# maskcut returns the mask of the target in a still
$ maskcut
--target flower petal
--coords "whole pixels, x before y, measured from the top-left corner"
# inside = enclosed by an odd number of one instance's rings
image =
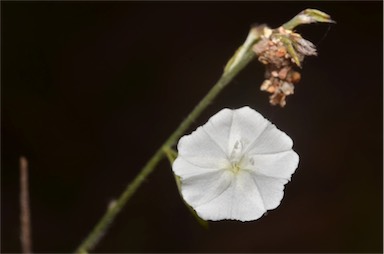
[[[271,123],[260,114],[251,108],[246,106],[236,110],[233,110],[233,117],[232,124],[229,137],[228,146],[228,154],[230,154],[233,148],[238,141],[241,141],[243,148],[243,152],[247,150],[250,145],[260,136]]]
[[[286,151],[291,149],[293,145],[292,139],[285,133],[276,128],[276,126],[270,123],[264,130],[254,141],[248,148],[247,154],[264,154],[281,152]]]
[[[212,139],[212,140],[216,142],[227,155],[229,155],[228,148],[229,135],[230,135],[231,128],[233,121],[233,117],[234,111],[229,109],[223,109],[209,119],[207,123],[201,127],[206,131],[206,132]]]
[[[196,207],[208,203],[217,198],[225,192],[231,185],[233,178],[233,173],[227,170],[220,170],[218,171],[214,171],[208,172],[204,174],[184,177],[183,176],[181,180],[182,184],[182,193],[183,197],[188,204],[195,208]]]
[[[206,220],[220,220],[227,219],[245,221],[255,220],[261,217],[266,211],[266,207],[263,198],[263,192],[261,192],[248,172],[244,171],[241,171],[233,177],[229,186],[219,195],[215,198],[201,205],[193,206],[200,217]],[[205,188],[200,191],[204,192]]]
[[[179,155],[192,164],[202,167],[213,168],[222,168],[227,162],[227,156],[225,153],[202,127],[198,127],[195,131],[190,134],[183,137],[179,140],[178,147]]]
[[[299,161],[299,157],[293,150],[289,150],[284,152],[272,154],[256,154],[251,156],[246,160],[242,166],[246,170],[253,172],[255,174],[259,175],[285,179],[290,180],[292,175],[295,171],[298,166]]]
[[[183,179],[193,176],[200,175],[202,175],[220,170],[220,168],[212,168],[202,167],[194,164],[186,160],[182,156],[178,156],[176,160],[174,161],[173,165],[173,169],[174,173]]]
[[[257,186],[262,198],[264,205],[267,210],[275,209],[280,203],[283,197],[284,193],[284,186],[288,181],[287,179],[277,178],[260,175],[252,173],[249,173],[250,177],[253,178],[254,181]]]

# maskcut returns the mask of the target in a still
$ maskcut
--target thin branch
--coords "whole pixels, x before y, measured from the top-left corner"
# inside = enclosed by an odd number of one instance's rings
[[[22,156],[19,161],[20,169],[20,215],[21,237],[21,241],[22,249],[23,253],[32,253],[31,227],[30,212],[29,200],[28,175],[28,162],[26,158]]]

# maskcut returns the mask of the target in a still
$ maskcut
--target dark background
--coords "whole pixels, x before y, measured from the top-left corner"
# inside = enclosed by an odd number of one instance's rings
[[[382,176],[383,112],[382,46],[383,38],[383,7],[382,2],[169,2],[2,2],[2,35],[1,154],[1,252],[21,252],[19,240],[18,159],[21,154],[28,157],[30,165],[30,188],[34,252],[72,252],[104,212],[109,202],[120,194],[154,152],[173,131],[220,76],[226,62],[247,35],[250,25],[256,22],[276,27],[287,21],[303,9],[317,8],[328,13],[337,21],[336,25],[315,24],[301,27],[299,31],[318,46],[319,56],[305,59],[301,81],[283,109],[269,105],[267,93],[259,91],[264,71],[262,65],[256,62],[252,63],[226,88],[189,131],[206,122],[209,117],[224,107],[235,108],[248,105],[260,112],[294,140],[294,149],[300,156],[300,165],[286,189],[282,205],[257,221],[245,223],[233,221],[211,222],[209,231],[200,227],[185,207],[178,194],[168,161],[163,161],[141,187],[119,216],[95,251],[100,252],[382,252],[383,202]]]

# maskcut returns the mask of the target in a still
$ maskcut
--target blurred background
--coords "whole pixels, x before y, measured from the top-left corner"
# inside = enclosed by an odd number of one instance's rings
[[[301,27],[297,30],[318,47],[319,56],[305,59],[301,81],[283,109],[268,105],[268,94],[259,90],[265,68],[255,60],[225,89],[188,132],[205,123],[209,117],[224,107],[237,108],[249,104],[294,139],[294,149],[300,156],[300,165],[286,189],[282,204],[257,221],[245,223],[234,221],[211,222],[209,230],[201,228],[180,199],[168,161],[164,160],[140,188],[110,228],[108,233],[94,251],[103,252],[383,252],[383,216],[383,2],[369,2],[93,2],[2,2],[1,37],[2,57],[1,132],[1,252],[20,252],[18,156],[25,155],[30,163],[30,192],[33,235],[33,251],[38,252],[72,252],[102,215],[110,202],[120,194],[145,163],[218,79],[228,59],[244,41],[252,23],[266,23],[271,27],[277,27],[304,9],[315,8],[327,12],[337,21],[337,25],[315,24]]]

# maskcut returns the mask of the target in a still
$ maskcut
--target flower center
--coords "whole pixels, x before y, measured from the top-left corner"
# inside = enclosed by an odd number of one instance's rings
[[[239,163],[238,163],[234,162],[236,163],[231,163],[231,171],[235,172],[233,173],[238,173],[240,170],[241,169]]]
[[[242,154],[243,146],[242,142],[239,140],[238,139],[235,143],[230,155],[229,162],[230,160],[230,164],[229,169],[235,173],[237,173],[240,171],[241,167]]]

